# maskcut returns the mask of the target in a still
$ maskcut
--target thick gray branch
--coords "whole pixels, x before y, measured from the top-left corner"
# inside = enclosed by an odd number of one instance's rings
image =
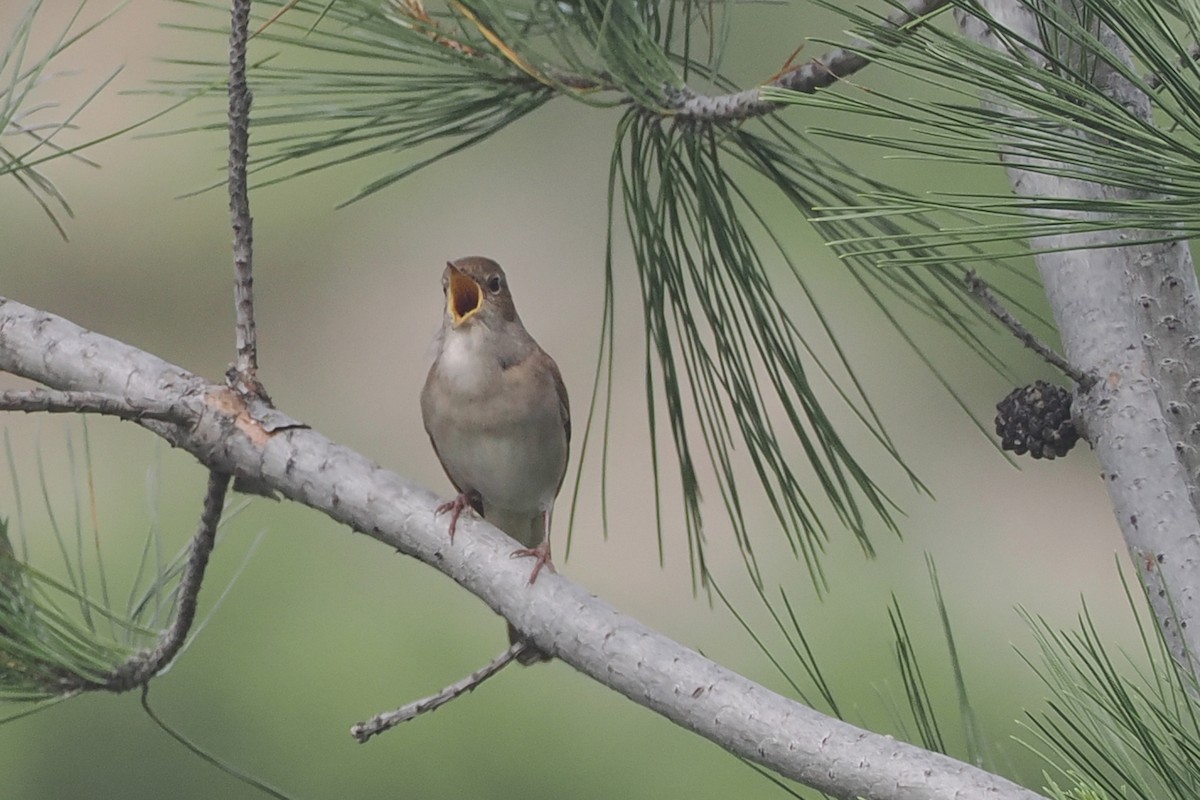
[[[444,519],[435,520],[436,496],[307,428],[285,427],[271,434],[252,418],[240,396],[146,353],[39,310],[0,297],[0,369],[61,389],[98,391],[173,403],[195,418],[192,427],[149,421],[139,422],[195,456],[210,469],[250,479],[439,569],[507,618],[537,646],[603,684],[730,751],[835,797],[880,800],[1032,800],[1039,795],[970,765],[833,719],[747,680],[637,622],[558,574],[544,574],[534,586],[528,586],[528,567],[509,558],[513,542],[485,521],[464,517],[452,547],[447,538]]]
[[[1037,263],[1069,362],[1083,373],[1096,375],[1100,382],[1075,403],[1080,426],[1094,447],[1124,538],[1148,591],[1152,607],[1178,662],[1187,666],[1190,654],[1200,653],[1200,521],[1195,494],[1197,466],[1200,462],[1195,426],[1200,372],[1194,345],[1200,332],[1197,277],[1186,243],[1154,243],[1136,230],[1038,237],[1030,244],[1040,252]],[[1005,158],[1012,187],[1020,197],[1084,200],[1139,199],[1127,189],[1049,174],[1058,166],[1031,156]],[[1005,0],[983,0],[982,7],[997,24],[957,12],[964,35],[999,50],[1007,50],[994,31],[1011,31],[1029,41],[1038,41],[1042,30],[1027,6]],[[1148,99],[1100,59],[1090,59],[1090,74],[1098,87],[1132,113],[1149,119]],[[1125,46],[1108,31],[1100,30],[1100,40],[1113,54],[1126,54]],[[1004,113],[1016,113],[994,98],[990,103]],[[1021,141],[1006,143],[1009,152],[1022,152]],[[1062,137],[1086,135],[1079,131],[1063,129]]]

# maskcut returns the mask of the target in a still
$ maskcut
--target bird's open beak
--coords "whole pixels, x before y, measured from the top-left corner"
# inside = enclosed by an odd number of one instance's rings
[[[484,298],[482,289],[477,282],[456,268],[452,265],[448,265],[450,270],[450,278],[447,294],[448,311],[455,326],[460,326],[478,312],[482,307]]]

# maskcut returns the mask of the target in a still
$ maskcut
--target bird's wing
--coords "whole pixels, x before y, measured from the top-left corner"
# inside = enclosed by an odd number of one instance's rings
[[[571,423],[569,401],[566,387],[556,363],[552,359],[548,357],[555,386],[558,397],[560,416],[563,424],[569,451],[569,446],[571,438]]]

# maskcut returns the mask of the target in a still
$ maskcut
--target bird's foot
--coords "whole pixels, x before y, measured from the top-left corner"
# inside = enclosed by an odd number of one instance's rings
[[[515,550],[509,557],[514,558],[532,557],[536,560],[528,582],[531,586],[535,582],[541,570],[545,567],[551,572],[557,572],[551,560],[551,550],[548,538],[544,539],[541,544],[533,548],[523,548]]]
[[[477,510],[481,500],[477,492],[462,492],[452,500],[438,506],[435,510],[435,517],[447,512],[452,512],[448,531],[451,544],[453,543],[457,523],[460,516],[465,509]]]

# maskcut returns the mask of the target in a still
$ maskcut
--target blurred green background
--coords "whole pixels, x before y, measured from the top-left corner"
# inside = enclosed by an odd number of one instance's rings
[[[779,795],[779,790],[726,753],[583,678],[561,663],[508,671],[466,699],[361,746],[347,735],[351,723],[424,695],[476,668],[504,646],[503,622],[441,575],[300,507],[254,499],[219,546],[202,602],[210,608],[259,531],[264,540],[215,616],[174,668],[153,683],[152,698],[162,716],[219,757],[299,798],[407,796],[425,798],[718,798]],[[619,113],[558,101],[484,144],[347,209],[333,207],[395,161],[363,162],[254,193],[255,270],[262,377],[281,409],[436,492],[450,491],[423,433],[417,401],[441,309],[439,275],[447,258],[484,253],[506,265],[523,319],[560,365],[572,396],[580,440],[599,340],[606,192],[612,128]],[[1039,709],[1043,691],[1016,651],[1034,652],[1016,605],[1070,626],[1084,595],[1107,636],[1124,642],[1130,625],[1113,558],[1123,550],[1094,461],[1084,446],[1059,463],[1007,464],[844,277],[806,225],[779,206],[780,233],[804,266],[900,449],[937,498],[919,496],[827,391],[846,437],[905,512],[902,542],[878,527],[878,559],[866,562],[848,536],[835,536],[827,561],[833,591],[823,603],[780,543],[769,580],[787,589],[851,721],[906,736],[885,608],[892,592],[901,599],[942,712],[955,706],[925,568],[926,551],[936,557],[982,725],[1005,772],[1037,787],[1043,766],[1012,739],[1024,709]],[[224,135],[146,137],[121,136],[87,151],[99,169],[62,159],[46,169],[76,210],[64,242],[14,180],[0,181],[0,294],[52,311],[216,380],[233,358],[228,201],[222,189],[183,200],[176,197],[224,177]],[[726,611],[693,594],[678,505],[666,495],[666,566],[658,563],[644,397],[640,303],[627,249],[617,249],[618,346],[607,540],[600,526],[598,449],[589,454],[569,559],[564,557],[565,525],[555,533],[561,571],[630,614],[780,692],[787,685]],[[0,728],[0,798],[261,798],[157,731],[132,696],[84,696]],[[139,94],[154,77],[183,74],[162,57],[224,59],[224,39],[165,30],[164,21],[225,20],[166,0],[138,0],[64,55],[38,98],[70,104],[123,64],[115,84],[81,114],[69,143],[121,128],[163,107],[163,99]],[[148,526],[158,524],[173,551],[193,531],[204,485],[203,469],[134,426],[95,418],[88,423],[100,538],[116,595],[123,598]],[[83,430],[76,419],[8,415],[0,420],[14,446],[34,564],[53,572],[57,557],[37,483],[37,452],[41,451],[56,513],[75,525],[69,447],[81,452]],[[775,72],[807,35],[836,33],[836,24],[789,5],[738,8],[729,68],[746,86]],[[912,320],[974,412],[990,420],[992,405],[1012,387],[920,320]],[[784,655],[749,587],[714,491],[707,504],[711,565],[737,606]],[[910,187],[954,183],[956,175],[858,152],[863,169]],[[158,132],[222,114],[221,97],[195,102],[152,127]],[[37,43],[60,31],[75,3],[51,3],[40,19]],[[995,340],[1023,379],[1051,376],[1010,342]],[[761,547],[774,533],[766,505],[751,514]],[[24,2],[0,6],[0,36],[6,37]],[[12,485],[0,479],[0,516],[16,514]],[[797,125],[837,125],[839,121],[789,110]],[[670,459],[663,462],[663,486],[679,485]],[[0,374],[0,390],[25,385]],[[92,2],[91,19],[109,6]]]

